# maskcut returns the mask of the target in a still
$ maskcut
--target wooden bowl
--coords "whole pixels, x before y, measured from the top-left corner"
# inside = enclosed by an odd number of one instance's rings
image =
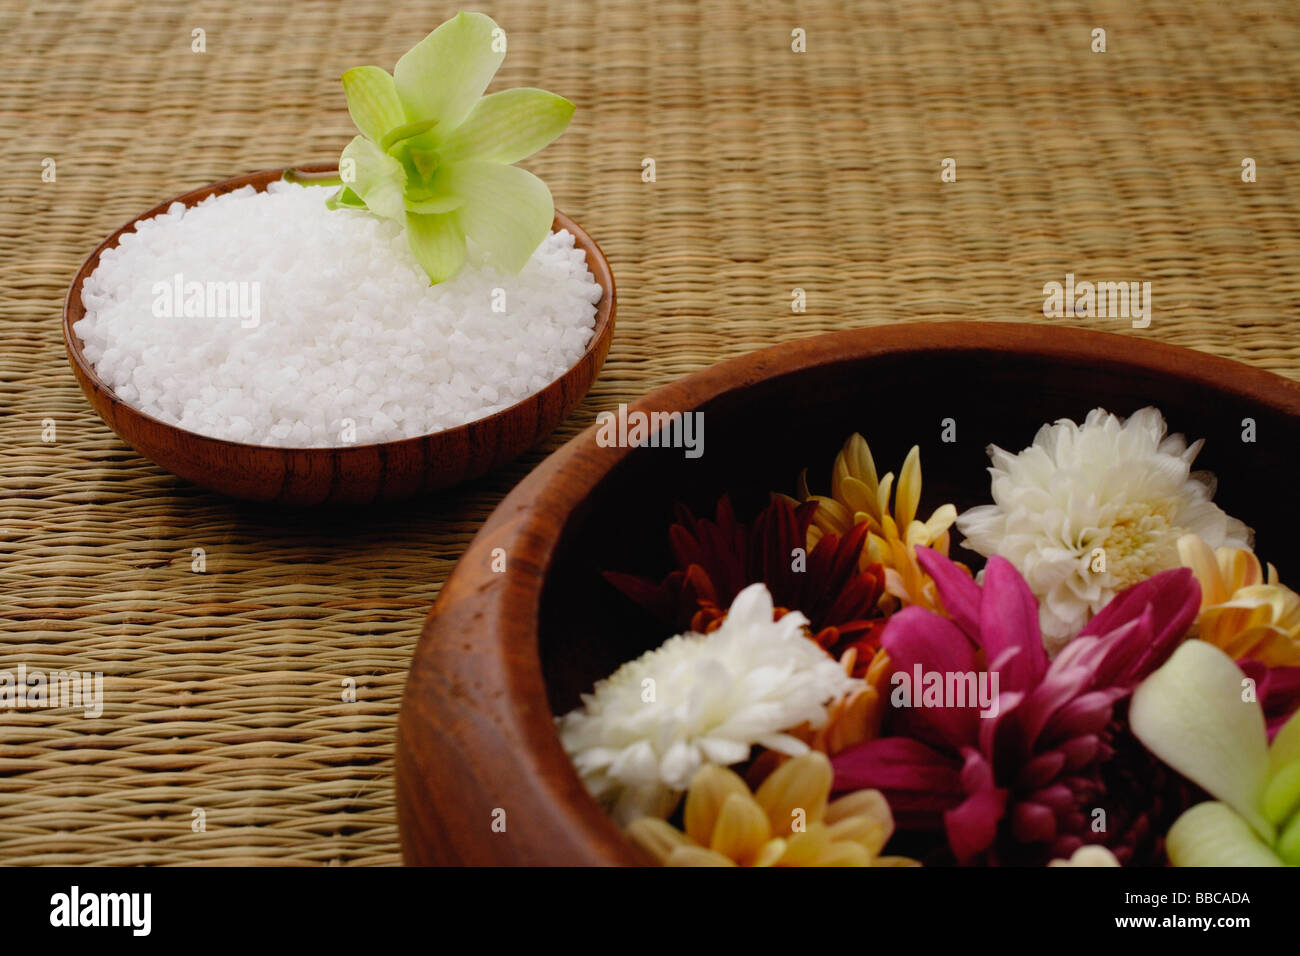
[[[163,422],[122,402],[95,373],[72,326],[84,316],[81,294],[84,281],[97,267],[101,254],[141,220],[163,213],[174,201],[188,205],[250,185],[260,190],[283,176],[284,169],[270,169],[240,176],[192,191],[161,204],[119,228],[88,257],[77,272],[65,300],[63,330],[70,362],[80,385],[99,415],[130,447],[168,471],[204,487],[239,498],[297,506],[324,504],[358,504],[397,499],[445,488],[480,475],[511,460],[551,432],[578,404],[600,371],[609,349],[615,321],[616,293],[613,275],[601,250],[583,229],[557,210],[553,227],[567,229],[586,254],[589,270],[605,292],[597,307],[595,334],[578,362],[556,381],[513,406],[467,424],[415,438],[335,448],[285,448],[235,442],[197,434]],[[333,166],[317,165],[297,168],[307,175],[334,173]]]
[[[989,499],[986,445],[1026,448],[1040,425],[1064,416],[1080,421],[1095,405],[1125,415],[1151,403],[1163,410],[1172,429],[1207,441],[1197,465],[1219,475],[1218,504],[1258,529],[1258,553],[1277,564],[1284,581],[1300,575],[1294,544],[1299,524],[1289,503],[1300,430],[1300,384],[1215,356],[1123,336],[1048,325],[923,322],[821,335],[756,352],[697,373],[636,401],[629,410],[704,412],[704,456],[690,461],[680,449],[599,447],[594,425],[549,457],[508,495],[476,537],[438,598],[414,656],[398,724],[397,797],[404,858],[411,864],[631,864],[645,861],[585,792],[553,728],[553,717],[577,706],[579,692],[668,636],[665,629],[601,578],[606,568],[659,577],[672,568],[666,536],[674,499],[711,516],[719,494],[731,490],[739,512],[752,514],[773,490],[791,492],[805,464],[813,490],[828,489],[832,458],[852,431],[865,434],[881,472],[897,471],[913,442],[922,447],[924,512],[947,500],[962,509]],[[1254,419],[1256,442],[1243,442],[1243,419]],[[945,423],[956,428],[956,442],[943,442]],[[494,555],[507,559],[504,572],[493,572]]]

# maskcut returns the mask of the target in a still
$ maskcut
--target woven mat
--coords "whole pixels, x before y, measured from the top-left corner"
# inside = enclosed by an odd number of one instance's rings
[[[1290,2],[886,2],[723,0],[495,0],[484,7],[509,31],[509,55],[494,88],[533,84],[565,94],[579,105],[571,131],[529,164],[605,249],[620,283],[619,324],[606,370],[584,403],[544,446],[497,474],[437,498],[363,512],[294,514],[223,500],[172,478],[125,447],[89,409],[66,364],[59,329],[61,300],[78,263],[111,229],[166,197],[246,170],[333,158],[352,133],[337,78],[345,67],[370,62],[387,65],[456,8],[418,1],[133,3],[128,0],[9,0],[0,10],[0,313],[4,334],[0,357],[0,668],[102,670],[106,710],[96,719],[70,709],[0,711],[0,861],[14,863],[181,864],[210,863],[391,864],[399,861],[391,777],[395,722],[407,666],[423,618],[467,542],[501,496],[544,455],[612,405],[733,354],[824,330],[901,321],[955,318],[1042,321],[1043,283],[1066,277],[1152,282],[1153,322],[1142,332],[1121,317],[1078,323],[1203,348],[1300,379],[1300,8]],[[956,159],[957,182],[940,182],[941,161]],[[1258,182],[1242,183],[1242,158],[1256,160]],[[1106,29],[1107,52],[1091,52],[1093,27]],[[791,52],[793,29],[806,30],[806,53]],[[791,312],[792,289],[805,290],[806,312]],[[193,29],[205,30],[206,53],[191,52]],[[56,181],[41,181],[44,158],[56,160]],[[206,572],[192,571],[194,548],[205,550]],[[655,183],[642,181],[644,159],[655,160]],[[357,683],[356,703],[342,700],[348,677]],[[56,424],[55,442],[41,440],[46,418]]]

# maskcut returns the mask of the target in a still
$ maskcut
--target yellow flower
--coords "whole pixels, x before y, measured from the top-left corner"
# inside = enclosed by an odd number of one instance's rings
[[[1201,607],[1193,634],[1218,647],[1235,660],[1254,658],[1269,667],[1300,665],[1300,595],[1278,582],[1277,570],[1269,563],[1266,575],[1258,559],[1250,550],[1225,547],[1213,551],[1197,535],[1184,535],[1177,543],[1182,564],[1192,570],[1201,586]]]
[[[902,603],[942,611],[932,582],[917,564],[915,549],[919,546],[930,547],[947,557],[950,536],[948,531],[958,516],[953,504],[942,505],[925,521],[916,520],[922,485],[919,447],[913,445],[902,467],[892,510],[889,503],[894,480],[892,471],[879,480],[869,447],[862,435],[854,433],[834,460],[830,497],[809,494],[805,471],[798,482],[799,501],[816,500],[818,507],[807,535],[810,550],[825,533],[842,535],[863,521],[869,524],[868,542],[859,561],[864,569],[877,562],[885,568],[887,592]]]
[[[657,818],[640,818],[627,827],[629,837],[663,864],[671,866],[891,866],[920,865],[911,859],[878,855],[893,832],[893,819],[885,800],[878,790],[861,790],[829,802],[833,770],[825,754],[811,752],[782,764],[754,793],[734,771],[707,764],[698,771],[687,794],[684,811],[684,832]]]

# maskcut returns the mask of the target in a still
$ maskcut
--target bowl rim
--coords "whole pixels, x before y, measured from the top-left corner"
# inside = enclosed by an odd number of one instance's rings
[[[467,433],[471,426],[488,428],[516,414],[542,391],[530,393],[509,407],[449,428],[388,441],[332,446],[287,446],[240,442],[196,432],[158,419],[122,399],[98,375],[83,353],[84,343],[71,327],[86,314],[80,295],[85,282],[98,266],[100,257],[106,250],[117,247],[123,234],[133,231],[138,223],[165,213],[176,201],[190,207],[210,197],[228,193],[267,176],[261,191],[288,172],[321,175],[338,172],[336,163],[311,163],[258,170],[189,190],[125,222],[100,243],[81,263],[65,295],[62,313],[62,333],[69,360],[92,387],[128,409],[143,421],[219,447],[235,450],[292,453],[364,454],[379,449],[389,450],[414,447],[436,436],[447,436],[449,441]],[[563,228],[574,236],[575,246],[593,254],[588,261],[589,271],[605,293],[597,304],[591,338],[583,352],[567,370],[545,387],[555,384],[598,352],[613,326],[616,300],[615,280],[607,258],[594,239],[575,221],[555,208],[552,230]],[[73,310],[81,313],[72,319]]]
[[[399,716],[396,762],[398,817],[403,854],[407,863],[484,862],[470,827],[443,825],[437,815],[466,812],[428,776],[435,764],[473,776],[478,791],[550,813],[538,847],[515,846],[492,852],[492,863],[538,862],[539,856],[555,864],[642,864],[649,859],[622,834],[585,789],[557,734],[546,691],[539,651],[539,609],[545,580],[552,568],[557,547],[592,489],[636,448],[599,446],[594,440],[597,421],[550,455],[505,497],[471,541],[429,613],[413,656]],[[683,377],[627,403],[628,411],[689,411],[761,381],[819,367],[896,355],[997,355],[1013,351],[1018,359],[1096,364],[1181,378],[1218,394],[1231,394],[1286,416],[1300,417],[1300,382],[1220,356],[1129,335],[1039,322],[981,322],[923,321],[814,334],[732,358]],[[511,559],[504,573],[485,573],[495,548],[505,548]],[[466,696],[463,689],[482,685],[487,677],[505,685],[500,693]],[[477,753],[511,747],[509,763],[478,760]],[[472,645],[454,630],[470,619],[479,627]]]

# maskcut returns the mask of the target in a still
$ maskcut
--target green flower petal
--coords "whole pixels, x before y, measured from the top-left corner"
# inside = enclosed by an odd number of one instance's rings
[[[442,167],[431,178],[426,180],[418,176],[408,178],[405,194],[406,211],[425,214],[450,212],[464,205],[465,199],[454,191],[447,175],[447,167]],[[413,163],[408,165],[408,170],[415,168]]]
[[[1300,761],[1295,761],[1270,777],[1261,799],[1261,810],[1272,823],[1280,827],[1300,808]]]
[[[416,200],[408,198],[406,202],[406,208],[408,212],[423,214],[439,214],[454,211],[464,204],[464,200],[457,196],[437,196],[426,199]]]
[[[488,253],[494,265],[507,271],[518,272],[549,233],[554,217],[553,200],[547,187],[540,179],[517,167],[467,161],[439,170],[439,178],[447,191],[464,199],[464,204],[453,213],[464,233]]]
[[[334,210],[345,208],[349,208],[362,210],[366,209],[365,203],[349,187],[342,187],[326,199],[327,208]]]
[[[470,159],[505,164],[513,163],[537,152],[558,137],[568,127],[575,106],[567,99],[541,89],[519,88],[491,94],[478,101],[460,126],[444,138],[440,154],[443,162],[456,162]]]
[[[385,152],[391,154],[395,145],[428,132],[437,124],[437,120],[424,120],[399,126],[390,130],[379,142],[380,148]]]
[[[403,192],[406,180],[406,173],[400,162],[387,155],[374,143],[362,136],[357,136],[344,148],[340,161],[340,171],[343,175],[348,159],[354,163],[354,178],[346,183],[353,193],[361,199],[370,210],[378,215],[401,222],[405,214]]]
[[[1300,862],[1296,857],[1300,855],[1300,711],[1278,731],[1270,748],[1270,778],[1261,801],[1262,811],[1269,820],[1284,831],[1277,844],[1278,851],[1288,863],[1295,865]]]
[[[1300,761],[1300,711],[1296,712],[1277,732],[1270,747],[1270,772],[1276,773],[1293,762]]]
[[[1290,866],[1300,866],[1300,813],[1291,818],[1290,822],[1282,830],[1276,846],[1277,853],[1284,863]]]
[[[455,275],[463,266],[466,254],[465,237],[452,214],[430,214],[408,213],[406,217],[406,234],[411,251],[429,276],[432,284],[439,283]]]
[[[363,66],[347,70],[342,77],[349,112],[358,130],[371,141],[379,143],[389,131],[406,123],[406,116],[393,79],[385,70],[375,66]]]
[[[1249,825],[1228,806],[1219,802],[1207,802],[1192,807],[1181,815],[1167,833],[1166,846],[1171,864],[1182,867],[1225,866],[1282,866],[1282,862],[1259,838]],[[1189,640],[1188,644],[1202,642]]]
[[[1260,802],[1268,775],[1269,761],[1264,715],[1258,701],[1242,701],[1242,672],[1231,658],[1209,643],[1195,639],[1184,642],[1165,664],[1144,681],[1133,694],[1129,715],[1132,731],[1152,753],[1235,810],[1270,846],[1275,838],[1274,826],[1260,813]]]
[[[499,68],[505,53],[493,49],[493,32],[498,27],[492,19],[483,14],[461,12],[428,35],[399,60],[394,71],[395,85],[409,121],[436,119],[444,136],[462,122]]]

